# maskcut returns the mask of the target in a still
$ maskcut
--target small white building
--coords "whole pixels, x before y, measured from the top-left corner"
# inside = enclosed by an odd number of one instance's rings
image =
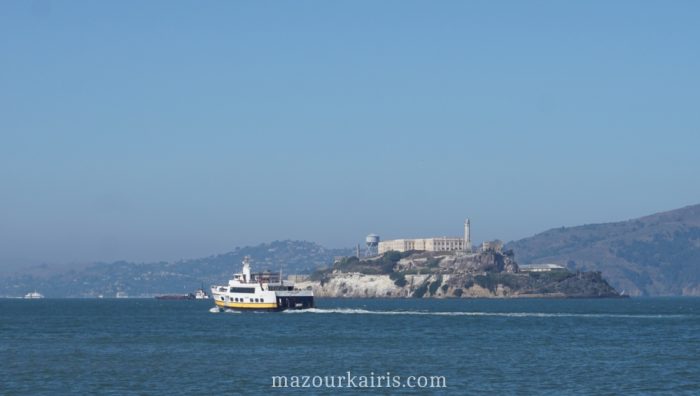
[[[557,264],[546,263],[544,264],[535,264],[519,265],[519,270],[522,272],[547,272],[561,270],[565,270],[565,267]]]
[[[498,252],[502,252],[503,248],[503,242],[499,240],[495,240],[493,241],[484,241],[482,244],[481,250],[485,252],[490,250]]]

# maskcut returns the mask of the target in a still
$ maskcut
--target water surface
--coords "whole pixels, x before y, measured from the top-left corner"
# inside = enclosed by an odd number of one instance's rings
[[[372,393],[513,394],[700,394],[700,298],[660,298],[656,299],[569,300],[393,300],[317,299],[317,309],[301,312],[269,313],[212,313],[210,301],[164,301],[145,299],[81,300],[0,300],[0,394],[186,394],[337,393],[339,389],[271,389],[273,375],[302,376],[345,376],[348,371],[356,375],[444,376],[448,388],[425,390],[373,388]],[[350,389],[347,393],[362,393],[363,389]]]

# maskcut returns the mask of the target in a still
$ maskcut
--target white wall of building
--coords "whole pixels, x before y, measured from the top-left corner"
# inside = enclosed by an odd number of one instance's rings
[[[382,254],[389,251],[395,251],[402,252],[414,250],[421,251],[471,251],[470,219],[466,219],[464,225],[464,237],[440,237],[412,239],[398,239],[394,240],[380,241],[378,247],[378,253]]]
[[[464,238],[456,237],[440,237],[436,238],[405,239],[389,240],[379,242],[379,255],[389,251],[395,251],[402,252],[414,250],[425,251],[461,251],[465,250],[465,242]]]

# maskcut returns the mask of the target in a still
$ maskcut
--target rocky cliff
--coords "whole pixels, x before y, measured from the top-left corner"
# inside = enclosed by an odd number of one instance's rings
[[[301,288],[312,288],[317,297],[355,297],[384,298],[389,297],[404,298],[411,297],[420,298],[429,297],[438,298],[461,297],[619,297],[619,293],[604,280],[599,272],[572,272],[565,270],[537,273],[521,272],[511,252],[486,251],[478,253],[446,252],[441,253],[419,252],[402,253],[390,252],[382,256],[367,260],[350,257],[339,260],[330,269],[314,273],[309,281],[297,284]]]

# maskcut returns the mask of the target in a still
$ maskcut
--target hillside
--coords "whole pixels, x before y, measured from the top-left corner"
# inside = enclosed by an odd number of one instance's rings
[[[591,271],[601,271],[603,275],[614,287],[631,295],[645,295],[652,296],[675,295],[700,296],[700,204],[627,221],[552,229],[534,236],[507,244],[507,248],[513,249],[520,263],[558,263],[572,270]]]
[[[356,257],[347,257],[334,263],[332,268],[315,272],[308,282],[298,283],[299,287],[313,289],[316,296],[322,297],[419,298],[459,298],[478,297],[482,298],[505,297],[577,297],[582,298],[619,297],[618,293],[596,272],[571,272],[565,269],[550,272],[534,273],[521,272],[511,253],[489,250],[476,253],[450,252],[389,252],[377,258],[360,260]]]
[[[193,291],[201,286],[227,281],[233,273],[240,270],[243,257],[247,255],[252,257],[254,269],[277,271],[282,270],[284,274],[302,274],[311,272],[319,267],[331,265],[335,257],[351,254],[352,249],[328,249],[312,242],[300,241],[277,241],[253,246],[238,248],[231,252],[197,259],[174,262],[136,263],[121,261],[110,263],[96,263],[80,269],[58,272],[48,271],[43,275],[34,268],[26,272],[0,277],[0,296],[15,297],[36,289],[48,297],[114,297],[117,292],[123,292],[132,297],[172,293],[185,293]]]

